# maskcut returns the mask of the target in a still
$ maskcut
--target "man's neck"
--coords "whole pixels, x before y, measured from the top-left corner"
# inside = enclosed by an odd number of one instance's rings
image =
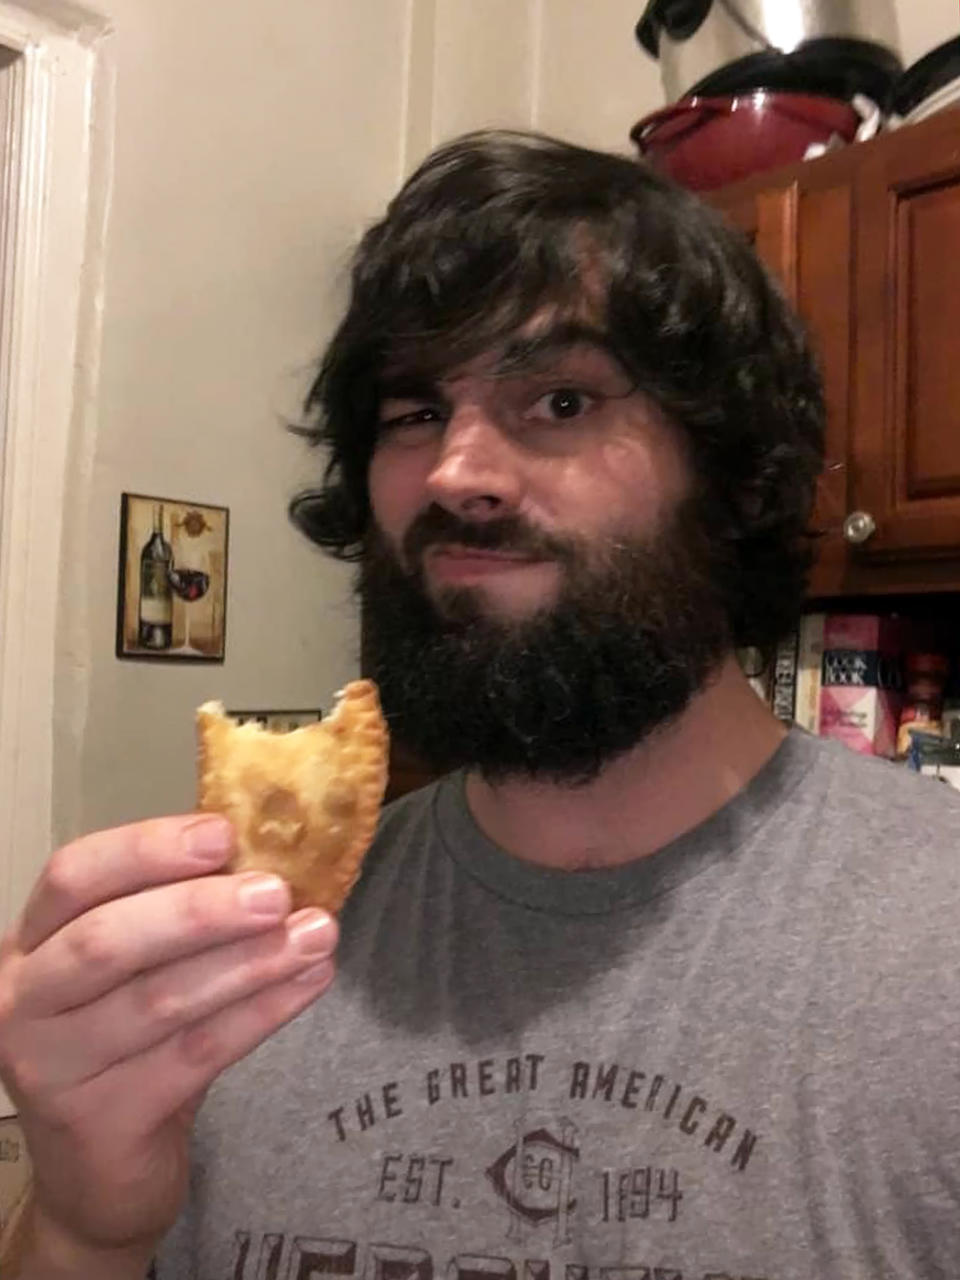
[[[706,688],[697,695],[680,718],[607,766],[595,780],[579,787],[515,778],[489,785],[477,774],[468,775],[467,798],[472,814],[485,835],[514,856],[546,866],[573,871],[619,865],[653,853],[703,822],[737,795],[771,758],[785,737],[785,727],[772,716],[745,679],[734,657],[729,658]]]

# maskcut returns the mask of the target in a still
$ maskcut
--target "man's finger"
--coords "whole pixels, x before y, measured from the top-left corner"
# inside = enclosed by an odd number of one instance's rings
[[[70,920],[100,904],[161,884],[207,874],[225,864],[233,848],[233,829],[221,816],[195,814],[153,819],[82,837],[53,853],[31,894],[15,931],[16,944],[21,951],[31,951]]]
[[[251,872],[242,874],[209,876],[160,886],[98,906],[65,924],[39,948],[20,959],[17,981],[22,993],[17,1014],[21,1018],[47,1018],[83,1006],[141,974],[219,945],[266,932],[281,922],[290,910],[290,890],[278,876]]]
[[[121,1063],[70,1092],[59,1120],[76,1126],[81,1115],[86,1117],[92,1130],[102,1125],[103,1111],[109,1110],[111,1134],[118,1143],[157,1130],[211,1084],[224,1069],[241,1059],[288,1021],[292,1020],[328,988],[334,978],[334,961],[325,960],[294,978],[268,987],[179,1032],[144,1053]]]
[[[328,914],[309,908],[290,916],[284,925],[259,936],[216,947],[141,974],[92,1003],[30,1025],[34,1056],[42,1065],[44,1090],[50,1091],[80,1083],[146,1051],[178,1032],[261,990],[295,976],[313,964],[332,958],[337,942],[337,924]]]

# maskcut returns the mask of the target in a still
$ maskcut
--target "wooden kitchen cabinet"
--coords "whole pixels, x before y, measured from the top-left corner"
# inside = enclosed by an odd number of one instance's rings
[[[960,112],[952,111],[811,162],[758,176],[712,195],[710,200],[749,236],[762,260],[778,275],[809,326],[821,363],[828,404],[827,466],[819,490],[815,522],[822,534],[811,590],[817,597],[960,590]],[[865,542],[850,543],[844,523],[859,512],[861,529],[876,526]]]

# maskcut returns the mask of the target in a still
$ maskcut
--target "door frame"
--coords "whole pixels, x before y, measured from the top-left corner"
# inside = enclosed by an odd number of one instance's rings
[[[0,190],[8,193],[0,214],[0,643],[0,933],[13,918],[51,847],[53,824],[52,790],[58,611],[62,576],[70,574],[70,540],[64,541],[63,513],[69,473],[83,468],[83,441],[75,440],[99,347],[98,324],[102,237],[111,167],[110,129],[104,128],[105,99],[112,103],[112,69],[104,57],[109,26],[104,18],[63,0],[0,0],[0,44],[19,55],[0,72],[0,93],[6,94],[6,145],[0,149]]]

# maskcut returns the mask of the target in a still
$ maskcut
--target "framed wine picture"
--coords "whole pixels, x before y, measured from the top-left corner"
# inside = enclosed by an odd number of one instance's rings
[[[276,732],[288,732],[322,720],[324,712],[319,708],[280,709],[246,709],[242,710],[228,709],[227,715],[239,724],[254,722],[266,729]]]
[[[121,494],[119,574],[116,645],[117,657],[165,661],[220,662],[224,660],[229,514],[227,508],[172,499],[125,493]]]

